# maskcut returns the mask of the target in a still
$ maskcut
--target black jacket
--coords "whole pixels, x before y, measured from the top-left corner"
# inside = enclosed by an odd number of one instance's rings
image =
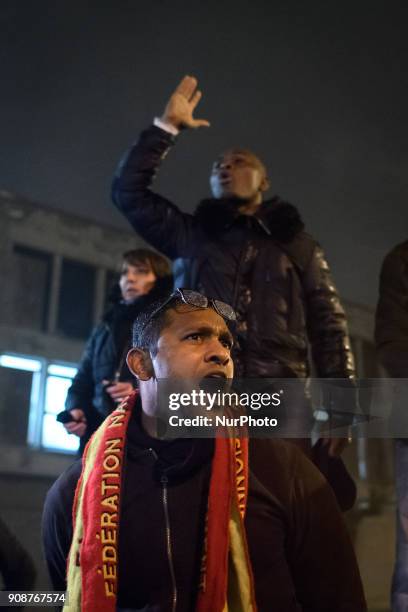
[[[245,525],[255,585],[255,592],[259,612],[301,612],[362,612],[366,609],[358,568],[348,534],[330,487],[312,464],[294,445],[280,441],[250,439],[249,464],[250,470],[248,504]],[[119,534],[118,601],[120,607],[156,612],[166,612],[171,609],[172,582],[168,562],[162,478],[164,474],[168,483],[168,504],[172,554],[178,596],[177,612],[192,612],[198,584],[213,446],[213,439],[183,439],[165,442],[149,437],[141,428],[137,409],[129,424],[127,449]],[[66,561],[72,537],[72,506],[75,488],[82,466],[78,462],[59,478],[47,495],[43,519],[44,550],[53,586],[57,590],[65,590]]]
[[[408,378],[408,241],[398,245],[385,257],[381,271],[379,293],[379,300],[376,312],[376,327],[375,331],[376,343],[380,359],[390,375],[395,378]]]
[[[309,372],[308,359],[308,341],[309,337],[317,376],[350,378],[354,376],[354,366],[344,313],[322,249],[303,229],[303,224],[295,207],[276,198],[262,204],[258,213],[252,217],[236,214],[236,201],[208,200],[201,203],[194,215],[181,212],[176,206],[150,189],[150,185],[160,163],[174,142],[174,137],[154,125],[141,134],[139,140],[122,162],[113,184],[113,201],[143,238],[174,261],[175,285],[194,288],[231,304],[238,313],[237,342],[234,358],[238,375],[252,377],[307,376]]]
[[[142,296],[130,305],[120,303],[118,295],[113,306],[106,314],[102,322],[95,327],[87,343],[79,365],[77,373],[67,394],[65,409],[70,410],[77,408],[84,410],[87,420],[87,431],[81,442],[81,448],[104,419],[109,414],[115,409],[116,405],[104,389],[103,380],[131,381],[136,387],[136,379],[129,371],[126,364],[126,356],[131,344],[131,327],[135,318],[146,306],[170,293],[172,288],[172,277],[158,279],[155,286],[147,295]]]

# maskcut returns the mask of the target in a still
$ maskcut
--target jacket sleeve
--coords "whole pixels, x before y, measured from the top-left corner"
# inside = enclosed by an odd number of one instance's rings
[[[311,343],[312,355],[318,377],[327,378],[346,378],[351,379],[355,377],[354,359],[352,353],[345,314],[327,262],[320,246],[317,243],[302,276],[303,286],[305,294],[306,306],[307,327],[309,339]]]
[[[367,610],[358,565],[347,529],[331,488],[312,463],[299,451],[294,467],[291,505],[292,511],[292,528],[289,535],[290,548],[293,555],[293,574],[298,598],[302,603],[302,609],[317,612],[363,612]]]
[[[175,141],[175,137],[154,125],[142,132],[137,142],[125,156],[119,165],[112,187],[112,196],[114,204],[124,215],[133,227],[147,242],[170,258],[174,259],[188,255],[188,247],[192,243],[193,217],[189,214],[181,212],[176,206],[163,197],[153,192],[150,187],[159,166]]]
[[[93,372],[93,361],[95,350],[95,345],[99,329],[99,325],[93,331],[86,345],[79,364],[77,372],[68,391],[65,406],[65,410],[80,409],[86,414],[93,410],[92,399],[93,401],[95,382]]]
[[[383,263],[380,276],[379,299],[376,312],[376,322],[375,335],[377,348],[380,360],[391,376],[398,378],[408,378],[408,257],[404,257],[404,251],[408,256],[408,242],[405,247],[400,246],[387,255]]]

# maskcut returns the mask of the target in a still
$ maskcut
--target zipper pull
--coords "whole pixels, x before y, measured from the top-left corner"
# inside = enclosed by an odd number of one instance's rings
[[[168,484],[168,477],[164,474],[162,474],[161,477],[161,484],[166,485]]]
[[[154,458],[157,462],[158,459],[158,456],[154,449],[152,448],[147,449],[153,454]]]

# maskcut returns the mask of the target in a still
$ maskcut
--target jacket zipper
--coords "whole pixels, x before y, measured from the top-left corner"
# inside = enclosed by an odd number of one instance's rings
[[[249,238],[251,239],[244,240],[244,244],[240,253],[239,260],[237,268],[237,273],[233,293],[232,308],[237,309],[238,295],[240,287],[240,284],[242,273],[241,274],[243,262],[253,239]],[[262,230],[268,235],[272,234],[269,229],[261,219],[256,216],[254,218]]]
[[[161,476],[162,492],[162,497],[165,520],[166,544],[166,548],[168,561],[172,584],[172,612],[176,612],[177,604],[177,590],[173,558],[170,523],[168,508],[168,490],[167,486],[168,482],[168,478],[164,474]],[[150,448],[151,452],[157,462],[158,456],[154,449]]]
[[[168,508],[168,487],[167,489],[168,480],[166,476],[162,475],[161,479],[162,487],[162,494],[163,506],[165,518],[166,540],[166,545],[169,567],[172,583],[173,590],[172,595],[172,612],[176,612],[177,602],[177,590],[175,574],[174,568],[172,548],[171,539],[171,534],[169,517]]]
[[[122,371],[130,346],[129,342],[127,342],[124,349],[121,354],[119,362],[115,370],[113,377],[113,382],[117,383],[119,382]],[[106,322],[104,322],[105,327],[108,332],[113,335],[113,328]],[[114,342],[113,342],[115,349],[116,357],[118,354],[118,352]]]

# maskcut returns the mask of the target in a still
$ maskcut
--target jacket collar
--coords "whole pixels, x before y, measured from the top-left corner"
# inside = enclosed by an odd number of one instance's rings
[[[153,438],[145,431],[142,425],[141,415],[142,407],[139,394],[136,399],[135,406],[130,419],[127,434],[127,441],[128,457],[137,461],[148,453],[154,456],[155,460],[153,474],[159,482],[164,475],[171,484],[182,480],[196,472],[212,460],[214,449],[214,440],[209,438],[201,439],[188,438],[164,439]]]
[[[258,211],[253,217],[256,221],[259,229],[272,239],[283,243],[287,243],[293,240],[304,228],[304,224],[298,210],[292,205],[275,196],[261,204]],[[196,210],[194,215],[197,222],[207,235],[215,238],[234,225],[236,221],[245,216],[238,213],[238,207],[243,201],[237,198],[225,198],[223,199],[205,199],[201,201]]]

